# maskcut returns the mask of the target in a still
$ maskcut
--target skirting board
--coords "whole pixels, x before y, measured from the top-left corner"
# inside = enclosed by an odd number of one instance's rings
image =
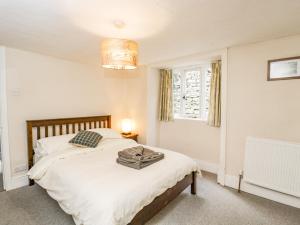
[[[17,175],[11,178],[10,183],[7,185],[6,190],[7,191],[19,188],[25,186],[29,185],[29,183],[28,176],[25,174],[21,174],[23,175]]]
[[[219,173],[218,172],[218,170],[219,166],[217,164],[211,163],[204,161],[196,159],[195,160],[198,164],[201,170],[205,171],[215,174]]]
[[[241,190],[245,192],[265,198],[274,201],[287,205],[292,206],[298,208],[300,208],[300,198],[285,194],[275,191],[261,187],[242,181],[241,186]],[[230,188],[238,189],[238,184],[239,180],[238,176],[225,175],[225,186],[232,187]]]

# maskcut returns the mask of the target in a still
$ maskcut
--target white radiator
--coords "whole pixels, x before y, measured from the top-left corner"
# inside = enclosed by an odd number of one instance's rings
[[[300,197],[300,144],[285,142],[281,141],[249,137],[247,138],[246,147],[244,169],[244,181],[263,187],[298,197]]]

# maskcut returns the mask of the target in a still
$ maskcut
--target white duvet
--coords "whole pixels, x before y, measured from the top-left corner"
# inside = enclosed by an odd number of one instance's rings
[[[126,148],[138,145],[133,140],[125,139],[108,139],[101,141],[97,148],[93,149],[87,148],[83,149],[76,147],[70,146],[63,150],[55,152],[49,155],[44,157],[36,163],[28,173],[29,177],[34,180],[41,186],[46,189],[49,195],[58,202],[62,209],[67,213],[72,215],[77,225],[127,225],[139,211],[145,206],[152,202],[154,198],[161,194],[169,188],[173,186],[185,176],[193,171],[198,170],[197,165],[194,160],[184,155],[172,151],[150,147],[153,150],[162,152],[166,155],[164,159],[145,168],[138,170],[126,167],[116,163],[117,152]]]

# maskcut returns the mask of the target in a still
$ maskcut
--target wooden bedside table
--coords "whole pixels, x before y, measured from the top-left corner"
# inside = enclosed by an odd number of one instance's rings
[[[134,133],[129,133],[131,134],[122,134],[123,137],[129,139],[135,140],[137,143],[137,140],[138,134]]]

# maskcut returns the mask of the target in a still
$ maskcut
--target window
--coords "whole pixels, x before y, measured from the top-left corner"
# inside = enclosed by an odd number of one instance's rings
[[[206,65],[191,67],[177,68],[173,70],[173,110],[175,118],[192,118],[202,120],[207,120],[208,115],[209,99],[210,90],[211,68],[211,64]]]

